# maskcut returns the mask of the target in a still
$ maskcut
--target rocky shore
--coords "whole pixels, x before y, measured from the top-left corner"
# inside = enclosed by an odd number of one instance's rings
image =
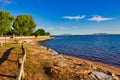
[[[29,57],[35,58],[37,58],[33,60],[37,60],[34,62],[39,62],[39,60],[43,60],[47,61],[45,60],[49,61],[45,63],[49,64],[50,62],[50,65],[49,66],[45,64],[44,63],[44,68],[42,68],[46,71],[44,71],[48,78],[42,77],[36,78],[39,79],[43,78],[41,79],[43,80],[120,80],[120,68],[118,68],[105,64],[98,62],[82,59],[75,57],[62,54],[60,54],[53,50],[40,45],[35,45],[31,44],[33,45],[29,45],[28,50],[32,50],[32,53],[31,51],[27,51],[32,55]],[[28,71],[27,74],[29,74]],[[32,57],[35,56],[37,57]],[[28,62],[27,64],[29,64]]]
[[[50,50],[51,58],[53,57],[57,59],[56,60],[53,67],[51,68],[51,72],[54,74],[62,74],[62,75],[66,74],[66,72],[70,74],[76,74],[77,76],[78,77],[82,79],[83,77],[83,80],[86,80],[88,77],[88,79],[103,80],[119,80],[118,76],[120,75],[120,70],[118,71],[115,71],[115,69],[117,70],[117,68],[115,68],[111,69],[112,67],[113,66],[106,65],[101,63],[101,64],[97,62],[93,62],[89,60],[80,59],[78,58],[66,55],[64,55],[60,54],[55,51],[51,49],[48,49],[49,52]]]

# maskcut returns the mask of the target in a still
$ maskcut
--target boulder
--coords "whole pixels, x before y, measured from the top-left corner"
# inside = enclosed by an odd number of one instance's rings
[[[114,77],[109,75],[102,72],[94,71],[93,71],[89,73],[89,76],[94,79],[99,80],[118,80]]]

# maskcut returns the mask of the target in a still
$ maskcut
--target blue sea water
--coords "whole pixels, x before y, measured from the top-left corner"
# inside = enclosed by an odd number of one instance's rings
[[[112,36],[55,36],[54,35],[55,39],[43,42],[42,45],[43,45],[49,48],[56,50],[57,52],[66,54],[82,58],[102,62],[113,66],[120,67],[120,36],[116,35],[116,36],[114,35]]]

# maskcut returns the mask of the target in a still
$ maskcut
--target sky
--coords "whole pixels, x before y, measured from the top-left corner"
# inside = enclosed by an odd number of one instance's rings
[[[2,10],[12,13],[10,14],[16,17],[21,14],[28,14],[32,16],[35,21],[37,25],[36,29],[42,28],[49,32],[53,35],[70,34],[78,35],[79,34],[86,34],[101,33],[105,33],[120,34],[120,0],[0,0],[0,10]]]

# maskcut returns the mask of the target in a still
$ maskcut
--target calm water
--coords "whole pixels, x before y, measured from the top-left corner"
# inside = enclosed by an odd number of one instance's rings
[[[59,52],[60,53],[68,54],[74,56],[81,57],[79,58],[84,58],[92,60],[101,62],[105,63],[118,67],[120,67],[120,36],[56,36],[54,40],[46,41],[42,43],[45,46],[49,48],[51,48]]]

